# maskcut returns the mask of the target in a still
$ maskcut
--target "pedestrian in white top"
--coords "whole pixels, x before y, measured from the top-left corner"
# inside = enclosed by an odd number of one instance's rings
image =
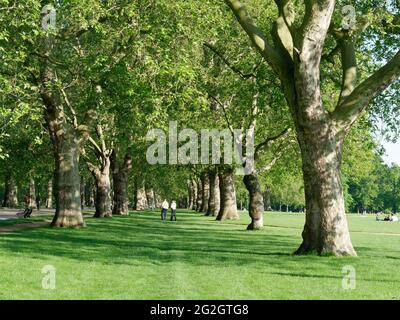
[[[161,213],[161,217],[164,222],[166,219],[167,213],[168,207],[169,209],[169,204],[167,200],[165,199],[162,204]]]
[[[176,202],[174,201],[172,201],[171,206],[171,221],[176,221]]]

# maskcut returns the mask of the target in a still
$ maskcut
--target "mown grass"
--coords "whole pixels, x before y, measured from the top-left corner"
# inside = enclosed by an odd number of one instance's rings
[[[161,222],[158,212],[134,213],[127,217],[114,217],[110,219],[86,219],[87,228],[68,230],[43,227],[0,235],[0,261],[2,268],[0,275],[0,299],[7,299],[400,299],[399,249],[400,239],[400,223],[376,222],[373,216],[366,217],[348,216],[353,243],[359,255],[357,258],[341,257],[292,256],[293,251],[300,245],[304,215],[299,214],[267,213],[265,219],[266,227],[263,231],[250,232],[244,230],[250,219],[244,212],[239,221],[221,222],[194,212],[178,212],[178,222]],[[46,264],[56,267],[56,290],[42,290],[42,269]],[[343,267],[351,265],[356,270],[356,289],[343,290]]]

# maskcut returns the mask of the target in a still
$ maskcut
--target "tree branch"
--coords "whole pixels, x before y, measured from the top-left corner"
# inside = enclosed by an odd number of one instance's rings
[[[355,88],[357,80],[357,64],[355,44],[353,40],[347,37],[345,37],[339,40],[338,45],[340,46],[342,67],[343,72],[342,79],[342,88],[339,100],[338,104],[339,103],[353,92]]]
[[[223,54],[218,51],[212,44],[208,43],[204,43],[203,45],[208,48],[218,56],[231,70],[238,74],[244,79],[248,79],[252,77],[256,77],[257,76],[253,73],[246,74],[234,66],[225,58]]]
[[[347,126],[355,121],[360,113],[365,109],[372,100],[380,94],[397,79],[400,77],[400,49],[395,56],[385,65],[364,81],[348,96],[338,105],[332,115],[337,121],[342,123]]]
[[[257,156],[258,152],[260,152],[263,148],[267,146],[272,142],[280,138],[285,135],[289,132],[291,131],[290,127],[286,127],[283,131],[276,135],[271,137],[269,137],[261,143],[257,144],[255,148],[255,157]]]
[[[223,111],[224,117],[227,125],[232,135],[232,138],[234,135],[234,131],[232,126],[230,122],[226,112],[225,105],[222,103],[215,97],[211,95],[210,96],[211,98],[220,105]]]
[[[269,44],[266,37],[262,31],[258,28],[248,13],[244,5],[238,0],[225,0],[225,2],[229,7],[244,30],[248,35],[253,45],[262,55],[267,62],[271,67],[277,74],[281,74],[284,70],[284,64],[281,59],[279,55],[276,51],[274,47]]]

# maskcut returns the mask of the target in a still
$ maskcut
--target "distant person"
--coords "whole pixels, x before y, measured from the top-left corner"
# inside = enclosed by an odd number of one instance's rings
[[[376,215],[376,221],[380,221],[380,212],[377,212]]]
[[[162,204],[161,211],[161,217],[164,222],[166,219],[167,213],[169,206],[169,204],[167,200],[165,199]]]
[[[169,220],[173,221],[176,221],[176,202],[174,201],[172,201],[171,206],[171,219]]]
[[[398,222],[399,220],[397,216],[398,215],[392,214],[391,219],[392,222]]]
[[[41,202],[41,198],[39,192],[36,197],[36,204],[37,210],[40,210]]]

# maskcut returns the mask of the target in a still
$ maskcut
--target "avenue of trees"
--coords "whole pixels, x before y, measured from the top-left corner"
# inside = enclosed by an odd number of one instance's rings
[[[262,219],[264,210],[306,212],[303,240],[295,254],[356,255],[347,226],[346,212],[398,212],[400,204],[400,166],[384,164],[376,133],[393,142],[399,136],[400,108],[400,3],[396,0],[336,0],[179,0],[175,1],[157,0],[68,1],[0,0],[0,176],[3,182],[0,191],[3,207],[21,207],[27,193],[33,206],[39,193],[44,207],[55,209],[52,227],[84,227],[82,207],[94,207],[97,218],[128,214],[130,208],[140,210],[159,207],[163,199],[176,199],[180,207],[199,211],[218,220],[237,219],[239,209],[247,208],[251,219],[248,230],[255,230],[269,224]],[[189,127],[200,135],[202,129],[227,129],[234,141],[236,129],[248,130],[245,139],[254,139],[254,164],[246,175],[234,174],[240,164],[198,164],[193,160],[197,158],[188,148],[187,163],[163,165],[147,163],[146,152],[151,142],[145,138],[150,129],[168,130],[170,121],[177,121],[178,131]],[[244,161],[253,157],[242,149]],[[180,147],[184,145],[188,140],[177,141]]]

